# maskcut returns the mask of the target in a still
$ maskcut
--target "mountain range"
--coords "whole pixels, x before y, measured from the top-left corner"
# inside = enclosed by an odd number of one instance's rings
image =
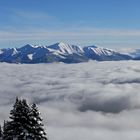
[[[127,54],[112,50],[111,49],[101,48],[94,46],[88,46],[82,47],[74,45],[67,44],[62,42],[58,43],[56,43],[52,45],[48,46],[44,46],[32,45],[28,44],[22,47],[18,48],[8,48],[0,49],[0,62],[15,63],[32,63],[30,64],[39,63],[48,63],[55,62],[74,63],[85,62],[90,60],[105,61],[111,61],[130,60],[140,60],[140,50],[136,50],[135,52],[131,52]]]

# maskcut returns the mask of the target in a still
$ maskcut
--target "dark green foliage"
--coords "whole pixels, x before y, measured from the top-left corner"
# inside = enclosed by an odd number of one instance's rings
[[[8,122],[4,121],[3,132],[3,140],[13,140],[13,127],[12,122],[10,122],[6,121]]]
[[[3,135],[2,129],[0,124],[0,140],[2,139]]]
[[[38,140],[47,140],[45,131],[44,131],[42,122],[42,118],[40,116],[40,112],[39,112],[37,107],[36,104],[32,104],[31,109],[30,117],[30,121],[32,126],[31,137],[32,135],[33,139]]]
[[[29,115],[30,109],[25,100],[22,100],[22,101],[17,98],[12,110],[10,112],[10,117],[8,117],[12,120],[7,122],[6,122],[4,126],[4,140],[8,140],[9,138],[9,140],[13,138],[16,138],[20,140],[20,139],[22,140],[26,138],[26,135],[28,135],[29,119]]]
[[[18,140],[29,140],[27,139],[34,140],[47,140],[46,135],[42,126],[42,120],[39,115],[40,115],[36,106],[36,104],[34,104],[30,107],[27,103],[26,100],[20,100],[17,98],[12,110],[10,112],[10,121],[4,122],[3,133],[3,140],[13,140],[13,138],[17,139]]]

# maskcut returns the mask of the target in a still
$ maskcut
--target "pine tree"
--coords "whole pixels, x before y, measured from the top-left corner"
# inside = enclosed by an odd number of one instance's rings
[[[12,132],[13,129],[11,123],[11,122],[6,121],[8,122],[4,121],[3,130],[3,140],[13,140],[13,130]]]
[[[39,112],[37,107],[35,103],[33,103],[31,107],[30,119],[32,126],[31,132],[31,136],[33,139],[34,140],[47,140],[45,131],[44,131],[42,122],[42,118],[40,116],[40,112]]]
[[[28,135],[28,127],[29,121],[28,123],[29,118],[28,118],[30,110],[28,105],[27,104],[25,100],[22,101],[17,98],[15,103],[13,107],[13,111],[12,109],[10,113],[10,119],[12,120],[5,123],[4,136],[4,140],[9,140],[14,138],[20,140],[25,140],[27,135]],[[6,134],[8,135],[5,135]]]
[[[2,129],[0,124],[0,140],[2,140],[3,134]]]
[[[45,131],[44,131],[41,117],[39,116],[40,114],[36,105],[37,104],[33,104],[31,107],[27,104],[26,100],[20,100],[17,98],[12,110],[10,112],[10,121],[4,122],[3,131],[3,140],[38,140],[47,140]]]

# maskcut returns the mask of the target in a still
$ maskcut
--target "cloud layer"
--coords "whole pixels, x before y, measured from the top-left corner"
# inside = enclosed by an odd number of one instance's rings
[[[48,28],[40,25],[40,28],[35,27],[31,25],[32,26],[25,27],[22,24],[22,28],[18,29],[18,27],[15,28],[11,27],[6,28],[0,30],[0,48],[7,47],[21,47],[26,42],[30,44],[37,44],[47,45],[52,44],[55,42],[59,42],[61,41],[66,42],[70,44],[75,44],[83,46],[88,44],[89,45],[95,45],[106,48],[139,48],[140,41],[139,40],[140,34],[140,30],[126,29],[116,29],[102,28],[90,27],[78,26],[70,27],[72,26],[63,27],[64,25],[61,27],[52,28],[52,27]],[[33,14],[34,13],[25,13],[21,12],[20,14],[19,12],[19,16],[23,17],[22,16],[26,19],[23,21],[27,22],[26,18],[30,20],[32,20],[32,18],[42,18],[46,15],[40,15],[40,13],[36,13],[37,16],[33,17]],[[55,23],[55,20],[50,23],[50,24]],[[16,15],[15,15],[16,19],[18,16]],[[48,16],[44,17],[45,18],[48,18],[46,17]],[[34,24],[36,23],[35,21]]]
[[[42,64],[28,65],[6,64],[4,63],[0,64],[0,119],[2,124],[4,119],[7,119],[11,108],[16,96],[28,99],[29,102],[35,102],[39,105],[48,133],[49,138],[55,140],[64,140],[68,139],[78,140],[76,139],[85,140],[85,139],[92,140],[112,140],[112,138],[115,140],[135,140],[140,139],[140,126],[139,122],[140,110],[140,63],[137,61],[106,62],[100,62],[92,61],[87,63],[73,64],[65,64],[61,63],[57,64]]]

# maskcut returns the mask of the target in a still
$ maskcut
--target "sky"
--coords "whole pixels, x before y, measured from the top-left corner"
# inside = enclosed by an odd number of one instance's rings
[[[20,47],[28,43],[38,45],[49,45],[58,42],[64,42],[72,44],[84,46],[87,45],[96,45],[101,47],[114,48],[139,48],[140,44],[140,7],[139,9],[140,1],[138,0],[26,0],[22,1],[16,0],[0,0],[0,48],[11,47]]]

